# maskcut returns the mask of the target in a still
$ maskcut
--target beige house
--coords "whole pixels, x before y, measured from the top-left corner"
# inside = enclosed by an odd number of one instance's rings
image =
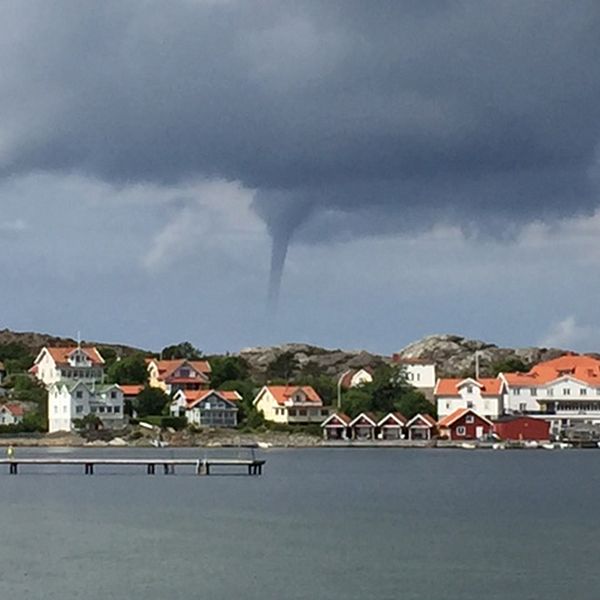
[[[320,423],[329,415],[329,410],[323,406],[322,400],[312,386],[290,386],[264,386],[258,393],[253,402],[257,410],[263,413],[265,419],[272,422],[286,424],[299,424]]]

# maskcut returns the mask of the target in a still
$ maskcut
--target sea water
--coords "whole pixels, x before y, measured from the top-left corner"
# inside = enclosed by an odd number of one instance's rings
[[[260,453],[267,461],[263,476],[196,476],[190,467],[172,475],[147,475],[142,467],[98,467],[94,476],[84,476],[81,467],[23,467],[16,477],[0,466],[0,599],[36,600],[107,599],[322,599],[517,600],[600,599],[598,556],[600,549],[600,451],[483,451],[382,449],[335,449],[271,450]],[[145,457],[159,453],[164,457],[203,457],[203,450],[66,449],[64,456]],[[17,456],[45,456],[49,449],[17,449]]]

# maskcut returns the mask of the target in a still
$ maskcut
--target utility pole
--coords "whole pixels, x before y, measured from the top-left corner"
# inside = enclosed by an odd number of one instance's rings
[[[479,380],[480,372],[479,353],[479,351],[475,351],[475,376],[476,380]]]
[[[337,410],[340,411],[341,409],[341,393],[342,381],[344,374],[343,372],[339,377],[337,383]]]

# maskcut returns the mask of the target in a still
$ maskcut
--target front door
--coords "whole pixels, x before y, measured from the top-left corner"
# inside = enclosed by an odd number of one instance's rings
[[[482,438],[484,433],[484,429],[483,426],[477,426],[476,429],[476,438]]]

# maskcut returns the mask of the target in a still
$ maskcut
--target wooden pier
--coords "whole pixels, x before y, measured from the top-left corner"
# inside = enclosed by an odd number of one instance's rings
[[[206,458],[202,459],[173,459],[151,458],[120,459],[105,458],[15,458],[11,459],[0,459],[0,465],[8,465],[10,474],[15,475],[19,473],[19,466],[31,465],[42,466],[46,465],[65,466],[83,466],[85,475],[93,475],[97,466],[126,466],[145,467],[147,475],[155,475],[157,467],[162,467],[164,474],[174,474],[176,466],[187,467],[193,467],[196,475],[210,475],[212,467],[241,467],[247,470],[247,475],[261,475],[265,460],[249,459]]]

